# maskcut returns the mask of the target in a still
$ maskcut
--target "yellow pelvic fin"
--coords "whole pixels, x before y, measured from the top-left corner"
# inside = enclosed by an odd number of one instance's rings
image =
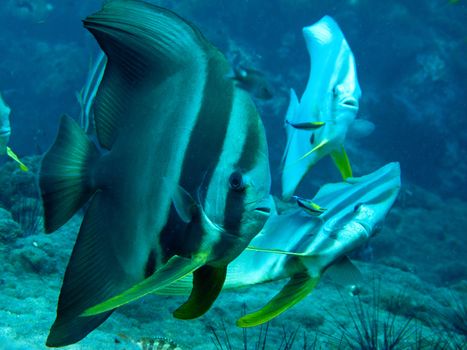
[[[326,140],[323,140],[316,146],[308,152],[298,159],[298,160],[302,160],[310,155],[315,152],[319,150],[325,146],[330,141]]]
[[[253,327],[262,324],[271,320],[290,308],[302,300],[315,288],[319,281],[320,277],[312,277],[306,273],[300,273],[293,276],[277,295],[272,299],[261,309],[253,313],[241,317],[237,322],[237,326],[242,327]]]
[[[173,256],[164,266],[149,277],[125,291],[105,301],[87,309],[80,316],[93,316],[116,308],[136,300],[150,293],[153,293],[159,289],[163,288],[176,281],[204,265],[204,261],[197,259],[189,259],[178,256]]]
[[[26,172],[29,170],[27,166],[22,162],[21,161],[17,155],[13,152],[11,148],[7,146],[7,155],[16,162],[17,162],[19,166],[22,171]]]
[[[343,146],[342,146],[340,150],[338,150],[331,152],[331,156],[335,164],[339,170],[343,179],[347,179],[348,177],[352,177],[352,171],[349,159],[348,158],[347,154]]]
[[[217,298],[222,288],[225,281],[227,271],[227,267],[214,267],[205,265],[193,272],[193,287],[189,299],[176,310],[174,311],[173,315],[175,318],[188,320],[189,319],[193,319],[199,317],[209,310],[211,306]]]

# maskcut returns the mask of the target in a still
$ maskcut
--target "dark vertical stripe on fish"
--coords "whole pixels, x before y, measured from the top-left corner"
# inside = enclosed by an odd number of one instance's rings
[[[248,113],[244,116],[249,118],[247,130],[247,135],[242,150],[241,155],[235,166],[242,174],[244,174],[251,170],[255,166],[258,154],[257,153],[260,148],[260,133],[258,121],[256,117],[252,118],[255,115],[254,110],[252,113]],[[240,233],[241,223],[245,206],[244,200],[245,198],[245,193],[238,193],[231,189],[228,193],[225,206],[224,217],[224,228],[229,231],[235,233]]]
[[[190,141],[185,153],[179,185],[191,194],[196,201],[199,185],[208,186],[214,170],[219,161],[230,120],[233,100],[233,85],[230,80],[224,78],[228,71],[228,64],[222,64],[223,58],[217,50],[209,60],[207,74],[202,103],[195,126],[190,136]],[[187,251],[197,251],[204,237],[199,232],[195,235],[188,235],[189,231],[193,225],[187,224],[182,225],[178,217],[174,212],[173,206],[168,220],[160,236],[160,243],[162,247],[162,252],[168,254],[162,260],[167,260],[172,254],[182,254]],[[177,246],[183,241],[183,246]],[[186,240],[190,236],[191,242]]]
[[[194,196],[200,184],[208,185],[214,169],[218,162],[221,154],[228,127],[230,121],[233,98],[233,83],[228,79],[224,78],[228,71],[228,67],[224,65],[219,64],[219,53],[216,52],[215,56],[211,58],[208,64],[208,72],[202,104],[197,121],[190,137],[190,142],[186,151],[180,180],[179,184],[186,190]],[[223,83],[219,87],[219,82]]]
[[[248,131],[245,143],[240,157],[236,165],[236,168],[243,172],[247,172],[254,168],[256,163],[258,154],[256,153],[261,149],[260,144],[260,139],[261,131],[259,128],[259,121],[256,117],[252,118],[251,117],[256,115],[253,112],[246,115],[251,118],[248,124]]]

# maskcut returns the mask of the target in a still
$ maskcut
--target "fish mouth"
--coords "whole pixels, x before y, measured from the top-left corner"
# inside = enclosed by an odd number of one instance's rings
[[[0,137],[10,136],[11,133],[9,129],[0,129]]]
[[[272,197],[268,196],[267,197],[257,202],[255,202],[255,206],[253,210],[254,212],[259,214],[265,216],[269,217],[271,214],[273,203]]]
[[[355,98],[347,97],[340,101],[340,105],[343,107],[348,108],[355,110],[358,110],[359,106],[358,102]]]
[[[269,207],[265,207],[261,206],[262,207],[258,207],[254,209],[254,211],[260,213],[262,215],[270,216],[271,210]]]

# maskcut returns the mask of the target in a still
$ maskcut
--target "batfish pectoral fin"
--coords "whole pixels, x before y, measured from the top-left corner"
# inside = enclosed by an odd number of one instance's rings
[[[188,300],[176,310],[174,311],[173,315],[175,318],[188,320],[189,319],[193,319],[201,316],[206,312],[207,312],[218,296],[223,286],[226,277],[227,267],[213,267],[208,265],[204,265],[193,273],[193,288]]]
[[[339,170],[341,174],[341,175],[344,180],[350,177],[352,177],[352,171],[349,159],[345,150],[342,146],[340,150],[338,150],[334,151],[330,154],[335,164]]]
[[[362,273],[360,271],[352,262],[347,256],[345,256],[333,264],[326,270],[326,274],[330,276],[334,282],[345,286],[357,284],[361,283],[363,279]]]
[[[192,196],[181,186],[177,186],[172,197],[172,202],[177,213],[183,222],[187,223],[191,222],[197,207],[196,203]]]
[[[29,170],[27,166],[21,161],[17,155],[13,152],[11,148],[7,146],[7,155],[17,163],[22,171],[26,172]]]
[[[374,130],[375,128],[375,124],[368,120],[360,119],[355,119],[350,125],[347,135],[354,138],[361,138],[369,136]]]
[[[292,276],[288,283],[284,286],[280,292],[275,296],[261,309],[253,313],[244,316],[237,320],[237,326],[242,327],[253,327],[268,322],[293,306],[302,300],[315,288],[321,277],[312,277],[307,273],[299,273]]]
[[[93,316],[116,308],[136,300],[148,294],[156,292],[157,290],[165,287],[189,274],[204,265],[205,261],[198,259],[190,259],[178,256],[173,256],[162,268],[158,270],[152,275],[141,282],[128,289],[122,293],[115,296],[105,301],[87,309],[80,316]]]

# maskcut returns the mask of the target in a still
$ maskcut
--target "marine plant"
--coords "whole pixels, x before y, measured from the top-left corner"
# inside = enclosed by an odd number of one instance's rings
[[[432,308],[432,314],[435,316],[431,325],[433,329],[440,329],[436,342],[437,346],[436,349],[451,349],[456,350],[465,349],[467,342],[467,309],[465,301],[461,300],[461,297],[451,290],[444,297],[443,303],[448,307],[444,308],[439,306]]]
[[[255,329],[257,330],[257,336],[250,336],[246,328],[242,328],[242,345],[244,350],[252,349],[253,350],[264,350],[270,348],[271,338],[271,333],[269,332],[270,322],[268,322]],[[237,348],[232,345],[229,333],[225,325],[224,319],[219,325],[209,325],[208,328],[211,333],[211,340],[217,350],[232,350]],[[279,345],[274,347],[276,350],[292,350],[299,330],[298,327],[290,331],[289,331],[282,325]],[[304,345],[303,349],[308,349],[305,335],[304,336]],[[246,305],[243,305],[243,315],[246,315]]]
[[[467,337],[467,306],[464,299],[463,302],[460,297],[451,290],[448,301],[449,305],[449,310],[448,314],[444,314],[445,325],[447,326],[450,325],[459,333],[464,335],[464,337]]]
[[[328,335],[330,342],[335,344],[338,349],[380,350],[407,349],[405,348],[417,349],[422,348],[423,337],[417,326],[413,323],[413,317],[403,318],[401,314],[397,312],[397,306],[403,302],[404,294],[400,293],[395,296],[390,298],[391,309],[394,312],[387,312],[384,316],[381,302],[380,285],[373,285],[371,299],[369,305],[366,304],[360,294],[354,296],[351,302],[346,301],[344,296],[339,292],[345,306],[348,316],[346,320],[350,319],[350,323],[339,320],[332,313],[328,311],[327,312],[331,317],[340,332],[339,336]],[[420,347],[415,346],[418,343]],[[419,339],[414,341],[413,338]]]
[[[40,202],[38,198],[22,197],[18,197],[18,202],[11,208],[13,219],[20,225],[22,232],[23,236],[27,236],[42,232],[43,228],[42,211],[42,207]]]
[[[282,325],[278,335],[274,332],[270,331],[271,322],[267,322],[259,327],[254,328],[248,332],[248,328],[242,328],[242,338],[241,345],[243,350],[264,350],[268,349],[287,350],[299,349],[310,350],[325,349],[324,345],[317,333],[310,335],[304,332],[302,340],[297,340],[300,330],[300,326],[290,330],[284,325]],[[231,335],[227,329],[223,320],[218,324],[212,324],[208,326],[211,336],[211,340],[217,350],[227,350],[240,349],[231,342]],[[246,315],[246,305],[243,305],[243,315]]]

